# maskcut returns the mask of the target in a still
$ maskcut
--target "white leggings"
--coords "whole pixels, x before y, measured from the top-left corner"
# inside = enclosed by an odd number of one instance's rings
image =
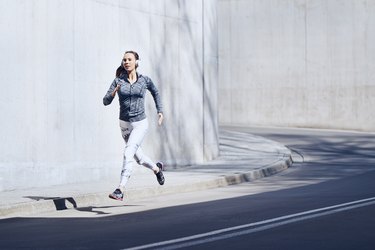
[[[157,165],[147,156],[143,152],[140,146],[148,130],[148,122],[147,118],[141,121],[133,122],[127,122],[120,120],[120,125],[122,136],[125,141],[125,148],[124,153],[123,164],[121,174],[120,187],[124,187],[128,181],[132,173],[134,160],[136,160],[138,164],[142,165],[152,170],[157,168]]]

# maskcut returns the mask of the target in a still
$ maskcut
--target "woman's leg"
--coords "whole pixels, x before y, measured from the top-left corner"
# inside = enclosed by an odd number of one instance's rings
[[[156,176],[158,181],[160,185],[163,185],[165,181],[165,180],[164,176],[162,172],[163,168],[163,163],[159,162],[155,164],[149,157],[144,154],[142,149],[139,147],[134,157],[138,163],[139,164],[144,166],[152,170]]]
[[[120,125],[122,133],[124,139],[126,144],[124,152],[124,156],[122,169],[121,174],[120,189],[123,190],[132,173],[134,160],[135,155],[139,148],[148,130],[148,122],[146,118],[144,120],[136,122],[132,122],[132,123],[120,121]]]
[[[151,170],[155,173],[159,171],[159,169],[155,163],[146,155],[144,153],[141,147],[139,147],[135,155],[135,160],[136,160],[138,164],[150,169]]]

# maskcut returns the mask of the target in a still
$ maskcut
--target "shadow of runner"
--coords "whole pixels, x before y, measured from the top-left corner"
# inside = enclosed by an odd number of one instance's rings
[[[108,208],[123,207],[138,206],[142,206],[140,205],[133,205],[123,204],[125,205],[111,206],[96,206],[80,207],[74,209],[81,212],[88,212],[97,213],[95,214],[99,215],[112,214],[107,212],[96,210],[97,209],[104,209]]]
[[[74,208],[77,208],[77,204],[75,200],[71,197],[51,197],[33,196],[25,196],[22,198],[28,198],[36,201],[43,200],[51,200],[53,201],[56,208],[56,210],[63,210],[68,209],[66,205],[66,201],[67,201],[72,204]]]
[[[114,206],[94,206],[78,207],[78,206],[75,200],[71,197],[52,197],[32,196],[25,196],[22,198],[28,198],[36,201],[45,200],[51,200],[53,201],[56,208],[56,210],[64,210],[69,209],[66,204],[67,201],[72,204],[73,208],[77,211],[84,212],[90,212],[95,213],[98,215],[112,214],[107,212],[96,210],[98,209],[102,209],[118,207],[141,206],[142,205],[132,205],[126,204]]]

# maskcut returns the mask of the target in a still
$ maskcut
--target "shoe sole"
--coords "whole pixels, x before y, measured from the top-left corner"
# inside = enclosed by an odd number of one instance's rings
[[[110,193],[109,198],[116,200],[123,201],[123,198],[119,198],[112,196],[112,193],[111,195]]]
[[[157,175],[157,180],[159,184],[160,185],[164,185],[165,179],[164,174],[163,176],[162,171],[159,173],[161,173],[163,177],[163,178],[162,182],[160,182],[157,174],[156,177]]]
[[[161,172],[164,171],[164,164],[161,162],[157,162],[157,164],[156,164],[158,168],[159,168]],[[163,179],[164,179],[162,183],[159,182],[159,179],[157,179],[157,180],[159,184],[160,185],[164,185],[165,179],[164,175],[163,174]]]

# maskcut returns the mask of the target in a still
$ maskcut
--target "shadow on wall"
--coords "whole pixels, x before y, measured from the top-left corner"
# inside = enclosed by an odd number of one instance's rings
[[[190,21],[184,21],[184,27],[179,26],[178,30],[179,34],[176,40],[178,50],[178,54],[171,52],[167,46],[171,42],[169,37],[167,37],[168,32],[165,32],[163,37],[158,37],[160,46],[152,50],[154,70],[157,79],[161,81],[169,81],[168,90],[164,89],[162,84],[160,87],[161,91],[169,94],[163,95],[164,105],[169,104],[165,109],[168,113],[166,117],[169,121],[161,127],[161,133],[158,133],[160,143],[162,158],[167,159],[173,165],[183,165],[197,163],[191,161],[204,160],[205,138],[207,132],[215,133],[217,138],[217,108],[213,105],[217,102],[208,101],[217,95],[217,89],[212,89],[212,92],[208,92],[211,88],[205,88],[205,84],[215,85],[218,83],[207,83],[212,80],[210,77],[206,78],[204,68],[205,64],[204,59],[204,39],[203,24],[197,29],[196,22]],[[188,11],[187,0],[178,2],[180,11],[179,16],[182,20],[191,20]],[[165,67],[160,67],[159,63],[165,61],[166,56],[171,61],[169,67],[177,72],[166,72]],[[215,29],[215,24],[211,19],[209,24],[211,30]],[[206,22],[202,3],[202,22]],[[216,41],[210,41],[209,46],[217,46]],[[216,131],[208,131],[204,129],[207,128],[216,128]],[[202,37],[197,36],[197,31],[202,32]]]
[[[215,158],[219,155],[219,146],[218,107],[218,93],[219,89],[218,74],[218,31],[216,3],[214,1],[215,6],[207,9],[203,7],[204,11],[212,12],[208,14],[204,12],[203,40],[204,44],[203,48],[204,62],[203,66],[204,74],[204,85],[203,92],[204,112],[203,116],[204,124],[204,131],[210,132],[209,134],[205,134],[204,139],[204,147],[207,147],[209,152],[204,155],[210,159]],[[205,1],[202,1],[204,6]]]

